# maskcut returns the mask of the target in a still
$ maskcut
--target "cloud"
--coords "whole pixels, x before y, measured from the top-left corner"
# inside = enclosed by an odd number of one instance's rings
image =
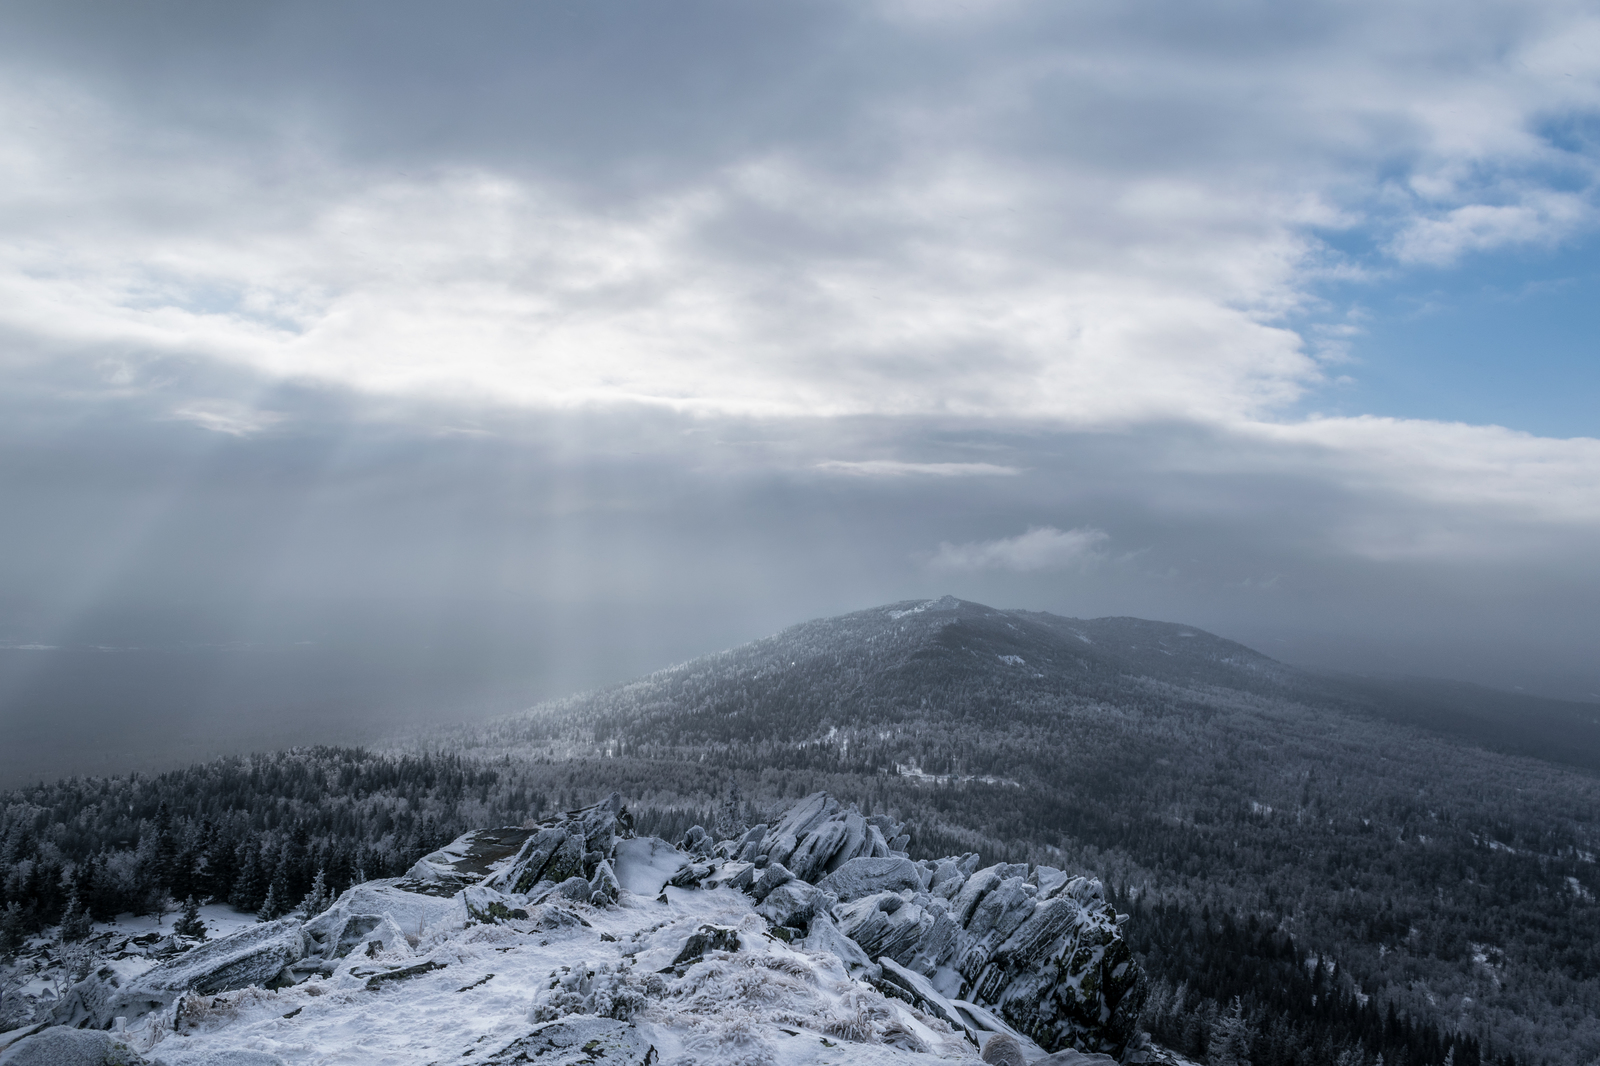
[[[913,18],[905,7],[785,8],[737,17],[692,7],[623,42],[583,16],[553,28],[533,10],[441,26],[422,8],[384,9],[385,32],[410,62],[372,54],[363,18],[291,3],[262,25],[153,27],[25,12],[0,96],[13,120],[0,129],[7,248],[0,256],[0,323],[56,354],[108,346],[136,358],[214,359],[271,375],[402,397],[451,396],[534,409],[642,405],[743,417],[942,416],[1047,420],[1061,426],[1114,427],[1172,418],[1226,425],[1280,417],[1326,379],[1288,315],[1313,307],[1317,281],[1348,266],[1320,238],[1329,229],[1369,235],[1401,264],[1446,262],[1466,252],[1558,240],[1589,224],[1594,161],[1536,135],[1540,123],[1596,107],[1595,63],[1569,44],[1595,38],[1595,22],[1576,7],[1484,4],[1478,19],[1446,6],[1313,5],[1282,21],[1172,7],[1166,20],[1110,9],[1004,2]],[[733,89],[712,93],[685,72],[705,69]],[[667,64],[651,39],[682,44]]]
[[[1533,190],[1522,202],[1508,205],[1471,204],[1451,210],[1438,217],[1419,218],[1409,223],[1397,236],[1392,249],[1400,262],[1448,265],[1469,252],[1519,245],[1552,244],[1592,226],[1595,216],[1594,206],[1581,195]]]
[[[1015,476],[1021,472],[1018,468],[988,463],[959,462],[921,463],[892,460],[876,460],[854,461],[827,460],[815,464],[815,468],[826,472],[861,477],[902,477],[910,475],[941,477],[972,477]]]
[[[283,413],[252,409],[233,401],[193,402],[175,409],[171,416],[174,420],[190,422],[210,431],[238,437],[255,434],[283,421],[286,417]]]
[[[941,543],[936,553],[926,560],[931,569],[949,572],[999,570],[1018,572],[1057,570],[1087,565],[1104,559],[1102,545],[1111,538],[1103,531],[1087,527],[1065,530],[1047,527],[1034,527],[1015,537],[960,544]]]
[[[1509,429],[1377,417],[1301,418],[1334,374],[1353,316],[1324,297],[1508,249],[1548,248],[1593,231],[1599,170],[1586,125],[1600,109],[1600,19],[1565,0],[1299,3],[1262,19],[1259,4],[711,4],[482,7],[463,17],[414,3],[222,5],[202,19],[121,6],[14,4],[0,49],[0,399],[6,497],[7,601],[55,604],[39,616],[145,618],[167,601],[226,616],[257,600],[410,605],[417,615],[504,598],[549,609],[602,600],[689,643],[679,605],[758,626],[693,629],[728,644],[798,617],[947,590],[998,603],[1209,621],[1268,618],[1443,642],[1474,627],[1490,640],[1562,646],[1595,629],[1600,442],[1546,440]],[[1113,566],[1104,529],[1147,552],[1138,568]]]

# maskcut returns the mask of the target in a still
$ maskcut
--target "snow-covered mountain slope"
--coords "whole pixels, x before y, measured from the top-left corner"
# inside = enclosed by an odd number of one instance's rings
[[[894,848],[900,828],[817,794],[796,805],[781,821],[720,842],[691,831],[682,847],[632,834],[632,817],[616,798],[536,828],[474,832],[418,862],[406,877],[358,884],[322,914],[253,925],[137,972],[106,967],[73,987],[54,1009],[56,1028],[10,1034],[2,1066],[32,1066],[61,1051],[62,1030],[110,1030],[117,1043],[80,1048],[96,1062],[157,1062],[172,1066],[435,1063],[898,1063],[1021,1059],[1059,1064],[1151,1060],[1159,1054],[1135,1028],[1143,982],[1096,881],[1044,867],[998,866],[978,871],[976,855],[919,863]]]
[[[1256,700],[1287,701],[1335,715],[1382,720],[1475,741],[1491,748],[1600,770],[1600,716],[1593,706],[1418,679],[1359,678],[1305,671],[1193,626],[1124,617],[1074,619],[1041,612],[997,609],[947,596],[936,600],[907,601],[796,625],[765,639],[700,658],[631,682],[538,707],[528,714],[429,736],[428,743],[511,750],[563,728],[614,739],[606,753],[726,744],[793,743],[825,736],[830,728],[893,726],[912,720],[960,726],[999,716],[1009,725],[1037,711],[1049,720],[1055,708],[1103,703],[1167,707],[1225,692]],[[564,754],[592,753],[593,745],[577,743]]]

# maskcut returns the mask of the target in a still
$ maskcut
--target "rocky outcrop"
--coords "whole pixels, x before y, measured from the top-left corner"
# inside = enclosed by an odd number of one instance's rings
[[[884,892],[920,891],[926,887],[929,874],[907,858],[859,856],[848,860],[818,882],[817,887],[836,896],[841,901],[849,901]]]
[[[874,893],[839,906],[834,913],[839,929],[875,958],[920,976],[945,999],[983,1004],[1046,1050],[1069,1048],[1122,1054],[1137,1037],[1137,1015],[1144,994],[1138,967],[1118,931],[1118,917],[1095,880],[1075,877],[1040,891],[1038,870],[1002,863],[941,884],[942,894],[910,890]]]
[[[885,858],[892,856],[905,857],[903,849],[909,838],[903,838],[899,827],[885,817],[864,817],[853,806],[846,808],[823,791],[804,798],[773,827],[757,826],[746,833],[730,851],[741,861],[754,862],[763,857],[769,862],[783,864],[796,878],[813,883],[858,857]]]
[[[305,954],[305,941],[299,920],[288,918],[263,924],[194,948],[125,983],[108,966],[73,986],[52,1012],[52,1021],[59,1025],[105,1029],[118,1017],[134,1018],[168,1007],[187,990],[206,995],[248,987],[288,984],[296,980],[289,968]]]
[[[943,1020],[980,1047],[998,1033],[1032,1052],[1106,1053],[1131,1063],[1145,1060],[1136,1021],[1143,994],[1141,976],[1098,881],[1043,867],[999,863],[979,870],[977,855],[913,862],[901,827],[818,793],[805,798],[775,823],[717,842],[702,827],[693,827],[678,844],[633,836],[633,819],[617,796],[539,826],[470,833],[414,865],[404,878],[357,885],[310,921],[279,920],[206,944],[121,986],[109,969],[79,984],[58,1006],[56,1022],[96,1027],[169,1007],[186,990],[207,995],[252,984],[278,986],[317,976],[364,979],[369,987],[430,973],[445,964],[412,954],[419,937],[437,930],[493,923],[530,935],[587,924],[584,909],[611,907],[626,893],[670,902],[671,891],[730,890],[745,893],[771,937],[838,958],[846,973]],[[740,937],[732,928],[707,925],[662,972],[681,972],[709,953],[737,951]],[[550,1043],[567,1030],[542,1029],[484,1062],[525,1062],[538,1046],[540,1061],[565,1062],[566,1046]],[[615,1028],[617,1061],[647,1061],[654,1051]]]
[[[445,847],[427,855],[415,863],[398,883],[398,887],[407,892],[448,897],[467,886],[479,883],[502,861],[518,852],[535,830],[523,827],[502,827],[474,831],[463,835]]]
[[[913,863],[902,849],[908,840],[900,827],[885,817],[868,817],[821,792],[799,801],[776,825],[755,827],[738,838],[707,847],[705,832],[697,826],[685,836],[686,864],[670,883],[677,887],[736,887],[757,901],[757,910],[783,939],[810,940],[819,915],[829,919],[818,939],[841,934],[881,967],[877,978],[977,1040],[991,1031],[1008,1030],[1050,1051],[1069,1049],[1137,1058],[1142,1040],[1136,1024],[1144,993],[1141,974],[1098,881],[1026,864],[998,864],[979,870],[977,854]]]
[[[509,864],[489,875],[483,882],[487,887],[510,893],[536,893],[541,884],[561,885],[578,878],[605,893],[607,884],[616,884],[611,865],[617,842],[633,836],[633,818],[616,794],[612,794],[607,801],[573,812],[532,832]],[[604,875],[598,873],[603,862],[605,866]]]

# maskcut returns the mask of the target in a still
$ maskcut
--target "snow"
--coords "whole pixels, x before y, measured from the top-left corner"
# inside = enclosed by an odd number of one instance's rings
[[[113,1027],[155,1066],[358,1066],[450,1061],[487,1066],[535,1058],[562,1066],[601,1046],[606,1060],[644,1066],[650,1048],[663,1064],[975,1062],[978,1042],[1001,1032],[1015,1037],[1030,1061],[1044,1054],[994,1013],[1060,1043],[1129,1040],[1095,987],[1123,988],[1129,962],[1111,968],[1121,944],[1098,882],[1050,868],[1002,863],[977,872],[977,854],[918,864],[885,843],[884,831],[903,846],[902,827],[816,793],[795,804],[777,823],[713,845],[692,833],[682,847],[631,835],[632,818],[616,796],[539,828],[478,829],[431,855],[401,878],[357,884],[317,917],[256,924],[223,908],[207,908],[208,925],[232,924],[234,934],[199,944],[171,934],[157,916],[142,935],[98,933],[91,947],[119,965],[91,974],[45,1010],[59,1023]]]
[[[961,784],[973,782],[1012,787],[1020,787],[1020,783],[1012,779],[985,775],[931,774],[914,765],[897,763],[895,767],[897,775],[915,780],[919,783],[941,785],[955,783]]]
[[[689,863],[689,857],[677,849],[654,837],[621,840],[616,847],[615,873],[622,887],[633,894],[649,897],[657,897],[666,883]]]
[[[605,1003],[615,1002],[629,988],[654,988],[633,1020],[642,1036],[656,1048],[663,1066],[696,1062],[765,1063],[776,1065],[976,1062],[978,1049],[941,1023],[852,979],[832,952],[810,953],[769,936],[749,897],[730,889],[695,891],[666,888],[666,903],[625,890],[614,908],[573,907],[588,924],[538,932],[531,921],[467,926],[440,923],[425,930],[409,963],[432,962],[439,968],[370,988],[364,975],[384,961],[352,955],[329,977],[274,991],[252,988],[193,1000],[175,1016],[171,1010],[141,1019],[126,1036],[146,1057],[172,1064],[235,1049],[276,1055],[290,1066],[386,1066],[435,1061],[478,1061],[524,1037],[538,1024],[535,1014],[568,984]],[[676,977],[669,969],[691,934],[707,923],[738,929],[743,948],[735,953],[712,952]]]

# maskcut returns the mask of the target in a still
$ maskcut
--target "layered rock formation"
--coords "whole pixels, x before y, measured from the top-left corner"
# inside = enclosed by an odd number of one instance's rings
[[[977,854],[913,863],[902,850],[909,839],[888,818],[868,818],[821,792],[803,799],[774,827],[756,826],[736,841],[717,843],[710,859],[689,865],[674,884],[726,885],[742,889],[758,900],[757,910],[780,931],[807,938],[821,916],[884,969],[874,980],[954,1025],[975,1032],[988,1027],[981,1014],[992,1014],[1048,1051],[1069,1048],[1122,1055],[1138,1048],[1137,1014],[1143,997],[1140,971],[1118,929],[1121,919],[1106,901],[1100,882],[1046,867],[1002,863],[979,870]]]
[[[1143,981],[1098,882],[1045,867],[1001,864],[979,869],[977,855],[913,862],[901,827],[817,793],[801,801],[773,826],[757,826],[735,839],[716,841],[697,826],[677,845],[633,834],[633,820],[617,796],[532,829],[506,828],[471,833],[419,861],[403,878],[357,885],[311,920],[281,919],[205,945],[125,983],[107,970],[80,983],[58,1006],[59,1024],[100,1028],[157,1011],[170,1011],[177,1026],[186,993],[208,995],[248,986],[287,987],[314,977],[374,988],[427,973],[443,963],[411,955],[423,932],[499,924],[530,935],[582,926],[624,894],[669,902],[674,892],[736,891],[744,894],[772,938],[835,957],[845,973],[940,1020],[978,1045],[999,1034],[1050,1053],[1070,1049],[1144,1062],[1147,1042],[1135,1027]],[[697,953],[693,937],[666,972],[681,972],[702,956],[738,948],[732,931],[706,927]]]

